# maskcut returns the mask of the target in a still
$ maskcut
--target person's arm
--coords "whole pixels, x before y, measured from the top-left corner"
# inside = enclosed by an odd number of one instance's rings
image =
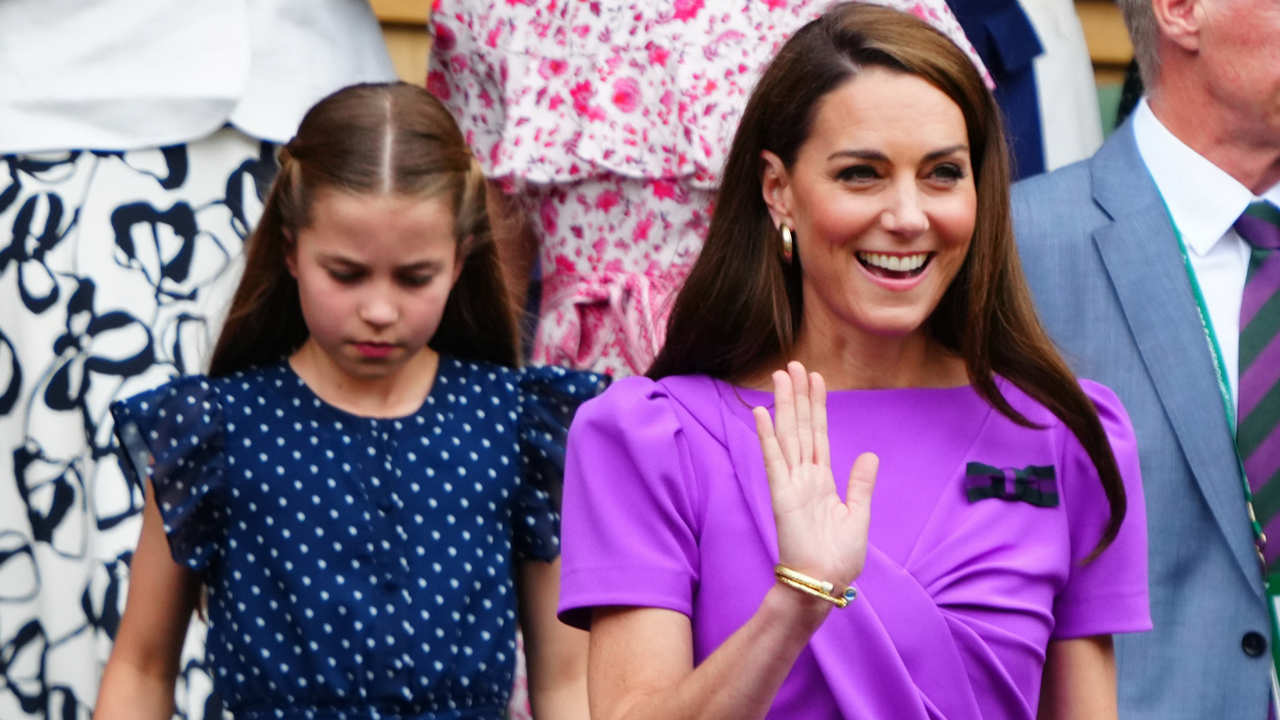
[[[550,562],[526,561],[521,564],[519,574],[520,622],[524,638],[531,709],[535,718],[557,720],[588,720],[586,669],[587,665],[587,633],[562,623],[555,617],[559,593],[560,559]]]
[[[596,608],[592,618],[588,681],[593,720],[746,720],[765,717],[778,690],[810,638],[832,610],[832,604],[777,583],[768,590],[753,616],[701,664],[693,666],[693,638],[689,617],[673,611],[653,608]],[[822,377],[806,373],[800,363],[790,363],[786,372],[774,373],[775,421],[762,407],[754,410],[769,482],[781,562],[796,571],[843,586],[860,575],[865,559],[870,505],[877,467],[875,455],[860,455],[850,473],[846,503],[838,498],[831,472]]]
[[[172,560],[160,513],[148,482],[140,538],[130,566],[130,579],[126,608],[103,676],[94,714],[94,720],[146,720],[152,718],[167,720],[173,715],[175,680],[178,672],[181,652],[191,615],[199,594],[199,577]]]
[[[692,631],[688,617],[675,611],[653,608],[603,608],[593,611],[589,663],[589,695],[594,720],[634,720],[663,718],[672,720],[753,719],[765,717],[777,692],[803,648],[831,610],[831,604],[777,584],[768,591],[755,614],[699,666],[693,667]]]
[[[1115,662],[1111,634],[1082,638],[1051,641],[1047,650],[1037,720],[1114,720],[1118,717]]]

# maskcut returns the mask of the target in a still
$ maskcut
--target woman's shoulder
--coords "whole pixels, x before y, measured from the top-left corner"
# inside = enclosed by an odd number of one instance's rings
[[[1038,425],[1065,429],[1065,423],[1052,412],[1047,406],[1011,381],[1003,377],[997,377],[997,387],[1011,406],[1025,417]],[[1115,392],[1104,384],[1085,378],[1077,378],[1080,388],[1096,409],[1104,426],[1122,419],[1127,423],[1127,413]]]
[[[627,377],[616,381],[598,397],[585,403],[574,420],[575,432],[580,427],[616,434],[642,435],[655,439],[680,435],[688,437],[693,430],[697,435],[722,444],[727,433],[726,390],[732,387],[722,381],[703,375],[666,376],[657,380],[642,376]]]
[[[605,409],[624,412],[629,408],[649,406],[677,406],[695,412],[699,409],[719,402],[721,394],[718,381],[711,377],[703,375],[679,375],[654,379],[644,376],[630,376],[613,381],[608,389],[587,404],[598,411]]]
[[[1136,434],[1128,413],[1118,396],[1110,387],[1088,379],[1080,379],[1079,383],[1087,398],[1092,402],[1110,445],[1123,473],[1128,466],[1133,466],[1130,479],[1135,479],[1138,453]],[[1077,448],[1081,445],[1072,438]]]
[[[1011,406],[1037,427],[1048,431],[1061,463],[1078,465],[1092,469],[1093,464],[1084,445],[1064,421],[1043,404],[1009,381],[999,378],[998,387]],[[1129,464],[1136,464],[1137,450],[1136,435],[1127,411],[1114,391],[1107,386],[1092,380],[1080,378],[1077,383],[1094,408],[1103,431],[1117,461],[1123,467]],[[1004,418],[1004,422],[1014,425],[1014,420]]]

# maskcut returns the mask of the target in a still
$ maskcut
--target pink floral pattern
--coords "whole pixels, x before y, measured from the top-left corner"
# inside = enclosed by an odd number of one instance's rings
[[[618,376],[641,373],[647,368],[662,343],[670,302],[701,247],[710,218],[712,191],[691,186],[680,178],[644,180],[614,174],[563,184],[528,184],[521,198],[543,237],[540,257],[543,275],[542,304],[533,350],[534,362],[595,369]]]
[[[712,193],[743,107],[758,75],[783,41],[795,30],[821,13],[832,0],[485,0],[436,0],[430,28],[435,41],[426,85],[453,111],[487,173],[520,197],[541,232],[540,262],[545,283],[533,361],[560,364],[621,376],[643,372],[660,346],[671,298],[701,246],[709,218]],[[873,0],[917,15],[947,33],[985,70],[943,0]]]
[[[741,112],[760,70],[790,34],[832,4],[832,0],[561,0],[518,1],[437,0],[430,27],[434,40],[429,84],[449,104],[491,175],[542,183],[573,181],[608,173],[637,178],[678,177],[701,189],[713,189]],[[944,0],[874,0],[928,20],[958,43],[982,67]]]

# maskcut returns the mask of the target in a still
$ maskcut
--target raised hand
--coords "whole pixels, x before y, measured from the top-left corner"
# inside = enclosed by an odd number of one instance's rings
[[[846,502],[841,501],[836,491],[830,461],[824,382],[819,373],[807,373],[801,363],[792,361],[785,371],[774,372],[775,420],[762,406],[753,409],[769,482],[776,526],[780,562],[798,571],[840,585],[850,583],[861,574],[866,554],[870,506],[879,460],[872,453],[864,453],[855,460],[849,476]]]

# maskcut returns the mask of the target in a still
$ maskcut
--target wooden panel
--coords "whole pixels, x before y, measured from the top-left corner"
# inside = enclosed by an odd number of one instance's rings
[[[1080,19],[1095,68],[1123,68],[1133,56],[1133,49],[1123,22],[1121,11],[1111,0],[1076,0],[1075,7]]]
[[[370,5],[379,19],[384,24],[401,24],[425,26],[433,0],[370,0]]]
[[[383,24],[382,31],[389,55],[400,79],[416,85],[424,84],[427,71],[427,62],[430,45],[429,38],[425,30],[425,24],[421,26],[413,26],[394,24]]]
[[[430,39],[425,29],[433,0],[370,0],[371,6],[379,20],[390,57],[400,79],[418,85],[425,83],[427,60],[430,47]]]

